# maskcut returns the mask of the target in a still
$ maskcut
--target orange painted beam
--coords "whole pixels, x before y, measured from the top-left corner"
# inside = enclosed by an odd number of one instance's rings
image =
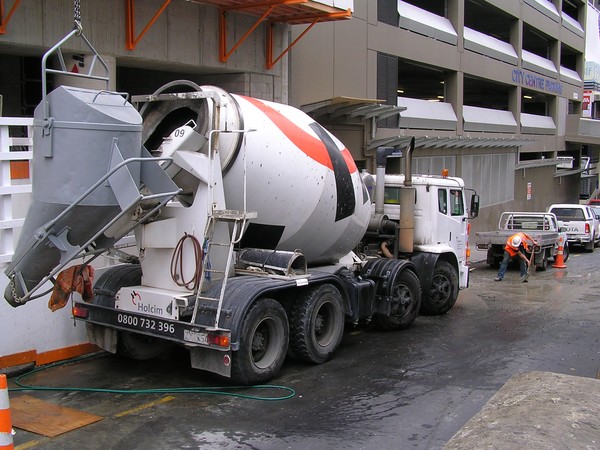
[[[65,360],[79,356],[100,351],[101,349],[94,344],[86,343],[59,349],[53,350],[37,354],[36,365],[42,365],[54,362]]]
[[[221,10],[220,19],[220,51],[219,58],[220,62],[226,62],[233,52],[238,49],[241,45],[271,12],[275,6],[271,4],[267,9],[257,20],[252,26],[228,52],[227,49],[227,29],[226,24],[227,10]]]
[[[126,5],[126,48],[129,50],[134,50],[137,44],[150,28],[158,19],[170,4],[171,0],[164,0],[163,4],[136,38],[135,33],[135,17],[134,12],[135,4],[135,0],[125,0]]]
[[[93,344],[86,343],[82,344],[40,353],[35,350],[31,350],[27,351],[0,357],[0,369],[17,366],[33,362],[38,366],[64,360],[70,359],[79,356],[100,351],[101,349]]]
[[[270,24],[267,31],[267,40],[266,63],[266,68],[271,69],[283,56],[289,52],[292,48],[312,27],[318,23],[320,19],[316,19],[291,43],[282,52],[278,57],[273,60],[273,47],[274,41],[273,24]]]
[[[36,360],[37,352],[34,350],[27,351],[10,355],[0,356],[0,369],[17,366],[37,361]]]
[[[21,0],[15,0],[10,10],[6,16],[4,15],[5,9],[4,5],[5,1],[4,0],[0,0],[0,34],[6,34],[6,27],[10,21],[11,18],[19,4]]]

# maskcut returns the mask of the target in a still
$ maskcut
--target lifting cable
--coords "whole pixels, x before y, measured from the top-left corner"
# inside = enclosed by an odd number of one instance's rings
[[[202,271],[203,250],[200,243],[196,237],[185,232],[178,242],[173,252],[171,260],[170,268],[172,280],[179,286],[195,292],[201,279]],[[184,270],[183,265],[183,251],[185,243],[188,239],[191,242],[194,253],[194,273],[190,279],[186,280],[183,273]]]
[[[60,366],[79,362],[93,357],[104,356],[104,353],[95,353],[76,358],[51,364],[31,371],[17,377],[14,382],[20,388],[9,388],[8,392],[39,391],[80,392],[124,394],[191,394],[218,395],[234,397],[252,400],[267,401],[279,401],[293,398],[296,394],[295,390],[289,387],[277,385],[228,386],[168,388],[136,389],[120,389],[100,388],[78,387],[62,387],[31,385],[22,383],[23,379],[37,373]],[[260,390],[283,391],[284,395],[278,396],[251,395],[247,392],[247,390]]]

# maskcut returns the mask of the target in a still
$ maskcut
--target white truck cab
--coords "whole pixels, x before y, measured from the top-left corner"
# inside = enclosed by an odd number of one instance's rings
[[[468,284],[468,222],[469,214],[466,205],[464,182],[461,178],[453,177],[414,175],[412,179],[412,186],[415,190],[414,223],[414,253],[428,253],[447,256],[454,260],[459,282],[459,289],[467,288]],[[399,191],[404,188],[405,175],[385,175],[385,185],[384,214],[392,220],[399,221],[403,220],[399,201]]]

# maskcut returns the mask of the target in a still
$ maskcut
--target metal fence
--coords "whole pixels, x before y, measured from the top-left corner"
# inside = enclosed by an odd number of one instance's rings
[[[31,181],[30,162],[32,158],[33,136],[33,118],[24,118],[0,117],[0,268],[6,267],[13,255],[19,232],[22,227],[32,188]]]

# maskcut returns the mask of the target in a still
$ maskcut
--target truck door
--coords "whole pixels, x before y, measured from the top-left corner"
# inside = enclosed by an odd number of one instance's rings
[[[465,257],[467,225],[464,196],[463,190],[458,188],[438,187],[438,225],[436,233],[438,243],[446,243],[454,249],[459,261],[463,261]]]

